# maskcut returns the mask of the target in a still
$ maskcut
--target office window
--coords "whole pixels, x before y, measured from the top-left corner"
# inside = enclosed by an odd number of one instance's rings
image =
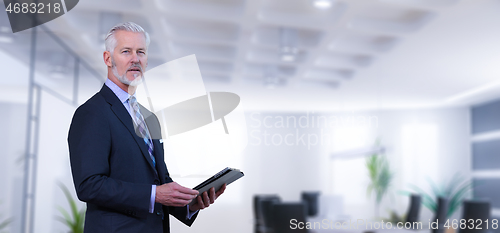
[[[426,179],[428,177],[438,177],[438,165],[437,165],[439,153],[438,149],[439,141],[437,125],[431,124],[410,124],[402,126],[402,153],[401,161],[402,167],[397,171],[401,173],[403,179],[403,183],[416,185],[420,187],[425,187],[428,185]]]
[[[346,205],[362,205],[367,204],[366,189],[369,180],[365,165],[365,158],[363,154],[354,154],[348,157],[343,157],[342,154],[372,146],[375,140],[368,127],[363,126],[347,126],[333,129],[332,137],[333,136],[331,151],[334,154],[340,154],[339,158],[333,158],[331,162],[331,169],[332,175],[331,182],[333,194],[342,196]]]

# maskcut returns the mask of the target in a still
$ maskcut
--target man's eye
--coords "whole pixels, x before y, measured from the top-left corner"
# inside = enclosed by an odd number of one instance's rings
[[[130,51],[126,50],[124,51],[121,52],[123,53],[128,53]]]

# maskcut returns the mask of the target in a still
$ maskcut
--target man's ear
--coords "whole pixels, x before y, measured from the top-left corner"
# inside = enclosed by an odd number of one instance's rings
[[[105,63],[108,67],[112,67],[111,56],[110,52],[108,51],[104,51],[103,56],[104,61]]]

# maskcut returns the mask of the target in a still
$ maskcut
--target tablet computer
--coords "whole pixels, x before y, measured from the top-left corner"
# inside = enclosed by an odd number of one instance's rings
[[[240,178],[244,176],[244,173],[237,169],[227,167],[213,176],[209,178],[192,189],[199,191],[199,195],[213,187],[215,187],[214,188],[216,192],[225,184],[229,185],[231,183]],[[197,200],[197,198],[196,198],[188,205],[191,205],[196,204]]]

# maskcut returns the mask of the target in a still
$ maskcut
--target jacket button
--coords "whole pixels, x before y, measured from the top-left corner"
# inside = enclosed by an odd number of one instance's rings
[[[161,212],[157,211],[159,212],[155,213],[159,216],[161,215]]]

